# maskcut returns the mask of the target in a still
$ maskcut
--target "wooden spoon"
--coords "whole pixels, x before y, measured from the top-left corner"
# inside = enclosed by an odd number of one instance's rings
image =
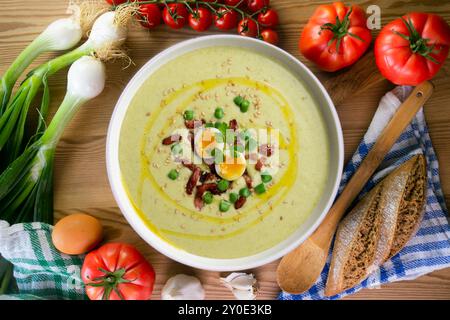
[[[318,278],[326,262],[332,239],[339,222],[346,211],[375,171],[400,135],[410,122],[418,111],[430,97],[433,91],[433,85],[427,81],[416,87],[405,101],[400,106],[375,143],[334,204],[321,224],[310,237],[294,250],[282,258],[277,270],[277,280],[280,287],[287,293],[296,294],[302,293],[311,287]]]

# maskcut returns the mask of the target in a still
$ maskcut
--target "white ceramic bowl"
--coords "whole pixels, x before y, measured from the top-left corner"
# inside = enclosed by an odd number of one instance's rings
[[[108,131],[106,151],[107,169],[109,180],[113,194],[122,212],[133,229],[149,244],[163,254],[181,263],[202,269],[218,271],[230,271],[254,268],[276,260],[291,251],[304,241],[319,225],[331,206],[336,194],[341,176],[343,160],[343,141],[340,123],[332,101],[323,86],[309,69],[294,57],[277,47],[255,39],[240,36],[226,35],[215,35],[201,37],[181,42],[165,50],[146,63],[136,74],[125,88],[116,105],[111,120]],[[134,210],[126,194],[121,178],[119,162],[119,139],[121,126],[130,102],[140,86],[154,71],[169,61],[189,51],[212,46],[236,46],[253,50],[277,60],[302,80],[309,90],[321,112],[327,128],[330,148],[329,177],[321,199],[307,220],[287,239],[271,248],[255,255],[232,259],[215,259],[194,255],[174,247],[160,238],[147,228],[144,223]]]

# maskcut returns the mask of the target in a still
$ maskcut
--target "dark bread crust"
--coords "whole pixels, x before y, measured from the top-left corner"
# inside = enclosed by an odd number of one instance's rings
[[[420,155],[416,159],[408,179],[399,208],[399,212],[397,222],[394,239],[388,259],[395,255],[402,249],[417,230],[423,215],[426,196],[426,178],[426,161],[424,156]]]
[[[344,267],[343,276],[344,274],[343,285],[344,290],[348,289],[354,286],[364,279],[367,275],[367,268],[372,264],[379,237],[381,216],[380,212],[381,200],[381,194],[383,191],[383,185],[378,189],[368,209],[362,222],[359,227],[358,234],[349,253],[348,259]]]

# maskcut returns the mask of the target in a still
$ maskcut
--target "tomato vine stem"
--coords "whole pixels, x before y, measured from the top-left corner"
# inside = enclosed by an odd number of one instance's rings
[[[242,0],[235,5],[229,5],[217,2],[217,0],[213,2],[190,0],[149,0],[141,1],[137,2],[132,0],[128,0],[128,1],[121,4],[116,5],[112,5],[112,9],[115,10],[120,7],[128,6],[132,5],[157,4],[164,4],[168,9],[168,4],[177,3],[184,4],[187,8],[190,13],[194,12],[191,6],[192,4],[201,5],[209,8],[213,13],[213,14],[218,15],[218,9],[223,8],[236,11],[237,13],[241,15],[242,19],[246,18],[252,20],[256,23],[257,29],[257,37],[260,37],[260,32],[261,30],[259,22],[255,19],[255,15],[261,11],[262,11],[268,8],[264,8],[256,12],[251,14],[246,12],[239,7],[243,2],[245,0]],[[171,12],[169,12],[174,20]]]

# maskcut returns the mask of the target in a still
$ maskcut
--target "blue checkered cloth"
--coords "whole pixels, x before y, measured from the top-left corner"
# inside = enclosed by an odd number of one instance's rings
[[[439,269],[450,267],[450,229],[447,210],[440,182],[437,158],[431,142],[424,116],[423,110],[420,110],[411,124],[407,127],[383,161],[378,171],[367,184],[361,193],[360,198],[394,169],[416,154],[424,154],[427,161],[427,178],[428,182],[427,195],[427,200],[424,217],[417,233],[398,254],[385,263],[360,284],[338,295],[326,298],[323,294],[331,259],[331,251],[320,277],[314,285],[307,291],[299,295],[291,295],[284,292],[280,293],[279,299],[283,300],[338,299],[350,294],[355,293],[364,288],[376,288],[386,283],[404,280],[410,280]],[[369,128],[353,157],[344,170],[339,192],[342,190],[374,144],[377,138],[402,101],[404,101],[411,91],[411,87],[402,86],[394,89],[383,97]]]

